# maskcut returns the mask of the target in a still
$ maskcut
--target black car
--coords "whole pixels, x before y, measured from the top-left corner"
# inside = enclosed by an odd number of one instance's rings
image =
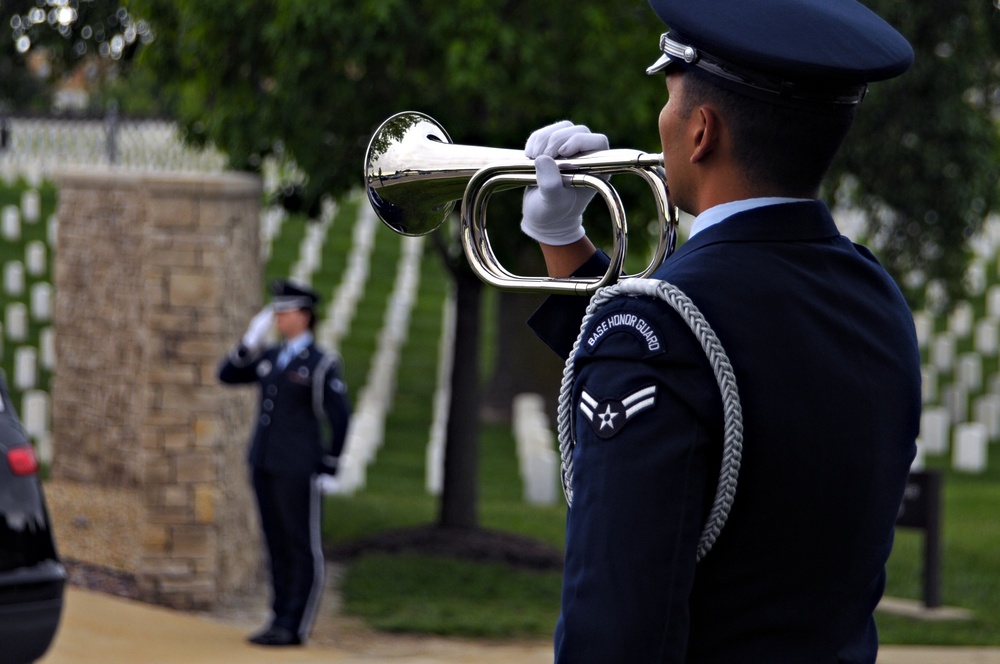
[[[21,664],[39,659],[50,646],[58,627],[62,610],[66,571],[58,557],[38,473],[38,465],[34,451],[11,404],[6,384],[0,376],[0,664]]]

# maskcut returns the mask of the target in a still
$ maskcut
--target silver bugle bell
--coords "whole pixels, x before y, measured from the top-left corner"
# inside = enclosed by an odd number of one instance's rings
[[[595,188],[607,204],[614,228],[610,267],[601,278],[557,278],[514,275],[500,264],[490,245],[486,229],[485,210],[489,196],[496,190],[535,184],[534,162],[518,150],[480,147],[454,144],[441,125],[425,114],[404,111],[387,119],[372,136],[365,157],[365,185],[371,206],[386,225],[402,235],[417,236],[432,232],[449,216],[456,200],[461,200],[461,231],[463,248],[471,266],[481,280],[500,289],[581,294],[589,294],[619,278],[644,277],[652,273],[673,250],[676,241],[677,211],[670,203],[663,172],[662,155],[624,149],[598,151],[568,159],[556,160],[571,185]],[[619,194],[606,181],[609,174],[633,173],[646,181],[656,198],[659,220],[657,246],[648,267],[640,273],[621,276],[627,245],[627,224]]]

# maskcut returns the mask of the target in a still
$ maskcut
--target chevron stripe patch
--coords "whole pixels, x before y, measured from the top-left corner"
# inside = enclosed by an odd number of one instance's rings
[[[610,399],[598,400],[585,389],[581,390],[581,396],[579,406],[580,411],[590,423],[596,435],[603,439],[607,439],[612,437],[622,430],[631,418],[655,405],[657,389],[655,385],[639,389],[620,399]]]

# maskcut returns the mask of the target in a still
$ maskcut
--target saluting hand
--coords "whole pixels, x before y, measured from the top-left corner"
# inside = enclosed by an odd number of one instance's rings
[[[242,343],[244,347],[253,352],[257,352],[261,350],[274,320],[274,313],[272,307],[266,306],[252,318],[245,333],[242,338]]]

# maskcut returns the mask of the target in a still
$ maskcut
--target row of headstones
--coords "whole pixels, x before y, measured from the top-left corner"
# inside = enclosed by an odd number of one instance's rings
[[[297,259],[290,268],[290,277],[304,283],[310,283],[313,275],[319,268],[322,262],[322,249],[334,218],[335,206],[326,206],[318,221],[306,224],[306,232],[299,246],[299,250]]]
[[[52,372],[55,366],[55,348],[53,331],[51,327],[46,327],[39,332],[39,344],[37,348],[29,345],[15,346],[13,353],[13,365],[14,369],[13,382],[13,387],[19,390],[24,390],[39,387],[38,382],[39,367]],[[4,351],[2,342],[0,345],[0,357]]]
[[[16,215],[18,219],[22,216],[27,223],[34,223],[40,220],[41,214],[41,200],[39,191],[33,188],[29,188],[22,191],[20,207],[13,205],[4,206],[4,231],[6,236],[8,228],[8,217]]]
[[[544,397],[535,393],[522,393],[515,396],[512,402],[512,426],[523,498],[528,504],[551,506],[558,501],[559,491],[560,461],[555,442],[555,436],[544,408]],[[455,310],[454,298],[449,296],[443,309],[442,332],[439,344],[439,359],[436,389],[433,402],[434,416],[426,452],[426,490],[433,495],[440,495],[443,483],[446,430],[449,408]]]
[[[6,331],[6,338],[16,342],[24,341],[27,337],[29,319],[39,322],[47,322],[52,319],[53,311],[53,290],[51,285],[46,282],[40,282],[33,285],[30,290],[29,306],[17,301],[8,303],[4,311],[4,324]]]
[[[924,311],[914,312],[914,320],[919,346],[926,351],[927,360],[922,367],[923,410],[917,457],[914,462],[915,467],[922,468],[927,456],[944,456],[951,452],[951,467],[959,472],[982,473],[987,469],[990,443],[1000,440],[1000,377],[984,380],[983,358],[995,358],[1000,352],[1000,286],[996,285],[987,288],[982,263],[975,263],[967,280],[971,294],[984,296],[985,316],[976,321],[972,304],[968,301],[959,302],[949,315],[944,332],[934,332],[934,315]],[[971,340],[973,351],[957,353],[959,341]]]
[[[358,391],[352,423],[347,432],[346,450],[341,459],[342,469],[338,474],[340,493],[351,494],[365,486],[367,469],[384,443],[385,421],[395,399],[397,375],[402,349],[409,336],[410,317],[419,289],[424,237],[408,237],[402,239],[402,251],[397,266],[395,281],[382,318],[383,324],[377,336],[376,347],[366,378],[366,383]],[[364,205],[362,215],[374,216],[369,207]]]
[[[135,170],[170,170],[204,172],[221,172],[226,169],[227,158],[214,148],[195,148],[183,142],[174,123],[154,120],[122,122],[118,124],[113,143],[109,145],[107,129],[103,121],[78,121],[10,118],[9,146],[0,152],[0,173],[8,182],[26,176],[37,182],[57,169],[69,166],[86,167],[113,162],[116,168]]]
[[[52,285],[46,282],[37,282],[30,287],[28,303],[17,301],[10,302],[4,307],[3,320],[0,331],[0,358],[6,354],[8,341],[13,347],[13,367],[12,386],[23,394],[20,412],[24,429],[36,443],[39,456],[43,462],[51,461],[51,437],[49,415],[49,394],[38,387],[40,369],[51,371],[55,368],[55,349],[53,328],[45,327],[39,332],[38,347],[21,344],[27,340],[30,320],[44,323],[52,320],[54,301]],[[48,271],[48,248],[42,240],[26,243],[24,261],[10,261],[2,266],[3,294],[12,298],[21,298],[26,293],[26,276],[43,277]],[[22,237],[23,224],[37,224],[41,219],[41,198],[38,189],[30,188],[22,191],[20,205],[5,205],[0,212],[0,237],[6,242],[19,242]],[[48,220],[47,239],[54,244],[57,223],[54,216]]]
[[[371,257],[374,246],[378,221],[367,205],[363,206],[353,228],[351,250],[347,257],[344,270],[336,291],[332,294],[331,303],[323,320],[318,327],[319,338],[329,347],[338,348],[351,327],[358,305],[364,294],[370,271]]]
[[[261,246],[261,257],[265,264],[272,254],[274,240],[278,237],[287,218],[287,213],[281,206],[266,206],[261,211],[261,226],[260,230]]]
[[[438,360],[434,394],[432,404],[432,422],[425,451],[425,488],[430,495],[439,496],[443,489],[445,453],[447,434],[447,426],[450,410],[451,388],[451,376],[454,359],[454,346],[456,318],[456,303],[453,292],[449,291],[442,307],[441,322],[441,332],[438,342]]]
[[[376,350],[363,387],[359,390],[356,414],[348,434],[345,477],[342,492],[350,493],[364,486],[367,467],[373,462],[378,450],[383,446],[385,420],[395,398],[396,378],[401,350],[408,336],[410,314],[419,282],[419,258],[422,251],[422,240],[406,240],[397,271],[397,278],[383,318],[383,326],[378,336]]]

